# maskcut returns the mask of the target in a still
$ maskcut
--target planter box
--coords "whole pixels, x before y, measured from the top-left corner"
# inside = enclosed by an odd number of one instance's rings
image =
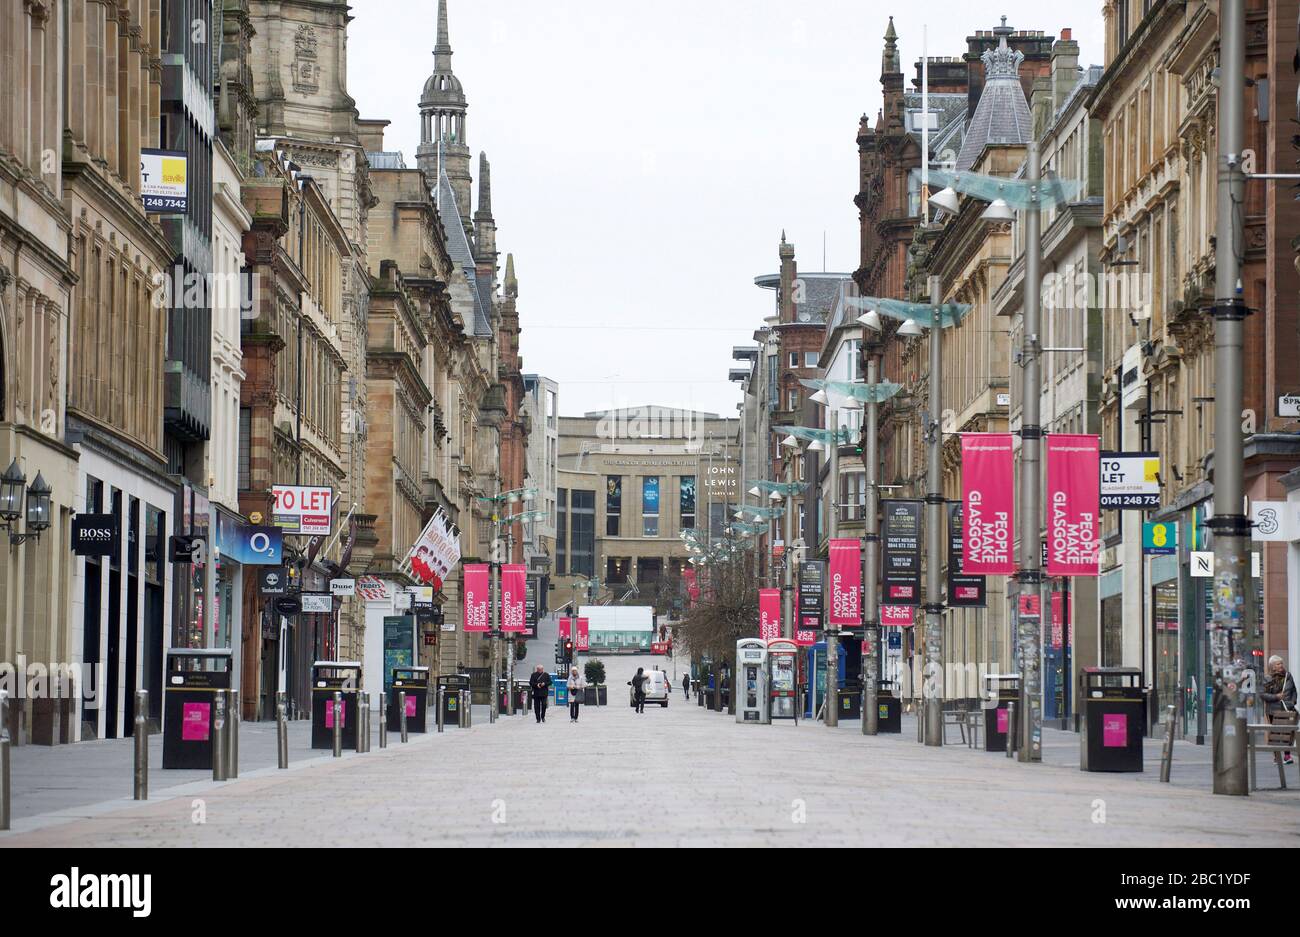
[[[591,686],[589,686],[584,689],[583,705],[597,705],[597,689]]]
[[[606,685],[601,685],[595,688],[597,696],[596,704],[603,706],[608,704],[608,689]]]

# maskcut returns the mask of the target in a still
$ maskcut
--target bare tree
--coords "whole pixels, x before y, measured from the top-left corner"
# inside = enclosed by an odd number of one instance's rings
[[[758,636],[758,591],[760,583],[753,571],[753,564],[741,554],[733,558],[710,564],[701,570],[700,599],[684,613],[683,620],[676,630],[677,640],[685,646],[693,658],[706,656],[717,665],[725,664],[729,672],[733,672],[736,641],[744,637]],[[715,707],[720,704],[721,687],[720,680],[714,680]]]

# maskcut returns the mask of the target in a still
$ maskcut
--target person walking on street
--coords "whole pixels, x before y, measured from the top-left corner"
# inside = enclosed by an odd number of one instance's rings
[[[543,665],[538,664],[530,678],[529,683],[532,695],[533,708],[537,723],[541,725],[545,720],[548,697],[552,682],[550,675],[545,672]]]
[[[1297,724],[1297,690],[1293,676],[1286,670],[1284,659],[1274,654],[1268,659],[1267,676],[1261,687],[1260,698],[1264,701],[1267,721],[1274,724],[1293,726]],[[1286,751],[1283,758],[1285,764],[1293,764],[1292,754]],[[1280,732],[1277,736],[1278,743],[1285,743],[1285,738]],[[1274,744],[1274,740],[1270,738],[1270,744]]]
[[[567,685],[569,700],[569,710],[572,724],[578,722],[579,708],[588,684],[585,678],[581,676],[577,667],[573,667],[567,680]]]
[[[685,699],[689,700],[690,678],[689,673],[683,673],[682,686]]]
[[[645,674],[643,668],[639,667],[633,678],[627,684],[633,688],[633,704],[638,713],[643,713],[645,704],[645,695],[644,684],[648,678]]]

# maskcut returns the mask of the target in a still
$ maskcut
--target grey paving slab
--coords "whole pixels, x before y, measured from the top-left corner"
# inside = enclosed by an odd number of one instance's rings
[[[625,705],[585,708],[577,725],[555,708],[543,726],[527,716],[504,717],[494,724],[477,712],[473,729],[426,736],[413,743],[340,759],[301,759],[290,772],[254,767],[233,783],[181,779],[145,805],[101,801],[54,818],[27,815],[0,839],[0,846],[60,845],[273,846],[285,845],[374,846],[419,845],[514,846],[941,846],[945,845],[1220,846],[1300,846],[1300,790],[1262,791],[1243,799],[1209,794],[1208,750],[1180,742],[1172,785],[1158,782],[1158,745],[1149,743],[1147,771],[1141,774],[1080,773],[1074,736],[1047,729],[1044,764],[1031,766],[961,745],[954,729],[945,748],[918,746],[910,714],[901,735],[862,737],[854,720],[832,730],[816,723],[746,726],[682,700],[680,694],[667,707],[637,714]],[[609,659],[611,685],[619,685],[645,659]]]

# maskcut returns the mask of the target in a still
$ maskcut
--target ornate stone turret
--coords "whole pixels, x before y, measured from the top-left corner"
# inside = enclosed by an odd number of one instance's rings
[[[480,153],[479,174],[478,209],[473,216],[475,257],[480,265],[488,267],[494,272],[498,255],[496,247],[496,225],[492,214],[491,197],[490,165],[485,153]]]
[[[417,150],[417,164],[425,173],[431,189],[437,185],[439,169],[438,146],[441,141],[445,149],[445,167],[467,235],[472,235],[470,207],[472,180],[470,172],[471,153],[467,144],[466,127],[467,102],[462,85],[452,72],[447,10],[447,0],[439,0],[437,40],[434,50],[435,63],[433,73],[426,81],[420,100],[421,142]]]

